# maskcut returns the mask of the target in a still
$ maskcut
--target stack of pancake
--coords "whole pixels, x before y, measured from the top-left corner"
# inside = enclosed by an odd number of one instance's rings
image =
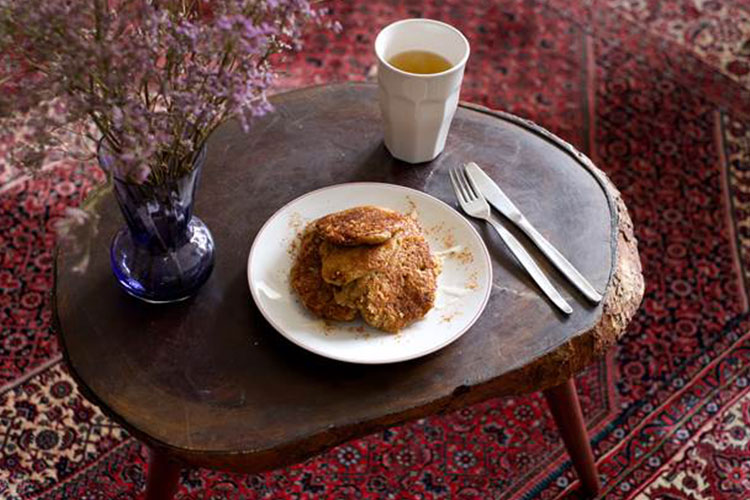
[[[291,284],[305,306],[315,315],[325,319],[350,322],[360,316],[373,327],[389,332],[395,332],[420,319],[433,307],[440,268],[437,259],[432,255],[418,223],[414,217],[376,206],[362,206],[330,214],[309,224],[304,232],[298,254],[291,272]]]

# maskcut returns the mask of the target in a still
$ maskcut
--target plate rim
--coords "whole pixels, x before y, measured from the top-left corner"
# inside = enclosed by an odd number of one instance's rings
[[[359,181],[335,184],[318,188],[303,194],[287,202],[274,212],[257,231],[248,254],[246,269],[248,284],[253,301],[263,317],[273,328],[278,333],[294,344],[307,351],[325,358],[347,363],[369,365],[375,365],[399,363],[424,357],[442,349],[462,337],[476,322],[485,310],[491,294],[494,276],[491,257],[488,249],[480,234],[472,224],[454,208],[447,203],[428,193],[417,189],[393,183]],[[257,249],[259,238],[271,223],[277,219],[289,206],[310,197],[332,189],[342,188],[347,186],[369,186],[400,190],[426,196],[454,213],[476,238],[479,242],[489,275],[489,284],[481,301],[481,305],[468,323],[449,338],[425,351],[389,360],[354,360],[336,356],[319,350],[306,345],[292,337],[279,326],[261,304],[252,285],[253,281],[252,266],[253,258]]]

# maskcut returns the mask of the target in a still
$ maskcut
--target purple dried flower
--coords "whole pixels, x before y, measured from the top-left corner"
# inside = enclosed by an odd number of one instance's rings
[[[73,258],[75,263],[72,268],[73,272],[83,273],[89,264],[90,248],[91,242],[98,231],[98,216],[88,211],[79,208],[69,207],[65,207],[64,217],[58,220],[54,224],[54,228],[60,242],[68,254]]]
[[[272,110],[265,93],[274,80],[267,60],[270,54],[299,44],[302,26],[309,20],[321,23],[322,13],[311,8],[308,0],[234,0],[185,2],[181,0],[97,0],[68,2],[57,0],[0,0],[0,53],[13,78],[0,80],[0,129],[28,129],[28,141],[16,141],[5,154],[30,166],[41,162],[50,149],[62,144],[58,133],[76,123],[92,122],[108,147],[113,174],[136,183],[154,183],[192,168],[192,157],[218,125],[236,116],[246,130],[253,119]]]
[[[130,179],[135,183],[140,184],[144,183],[148,178],[150,174],[151,170],[146,164],[141,164],[131,169],[130,175]]]

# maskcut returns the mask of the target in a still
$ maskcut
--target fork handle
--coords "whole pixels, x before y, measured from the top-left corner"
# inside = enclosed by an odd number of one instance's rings
[[[490,216],[487,222],[494,228],[513,255],[550,300],[563,312],[567,314],[571,314],[573,310],[556,289],[523,246],[511,233],[496,220]]]
[[[590,300],[598,304],[602,299],[602,295],[598,293],[588,281],[547,239],[542,236],[526,218],[522,214],[518,220],[512,219],[521,230],[526,233],[542,252],[571,283]]]

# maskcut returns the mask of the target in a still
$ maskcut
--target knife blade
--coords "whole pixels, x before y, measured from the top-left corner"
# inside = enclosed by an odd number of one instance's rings
[[[543,236],[539,233],[510,199],[492,179],[475,162],[469,162],[463,166],[467,174],[472,179],[488,202],[526,234],[531,240],[550,261],[581,293],[594,303],[599,303],[603,298],[576,268]]]

